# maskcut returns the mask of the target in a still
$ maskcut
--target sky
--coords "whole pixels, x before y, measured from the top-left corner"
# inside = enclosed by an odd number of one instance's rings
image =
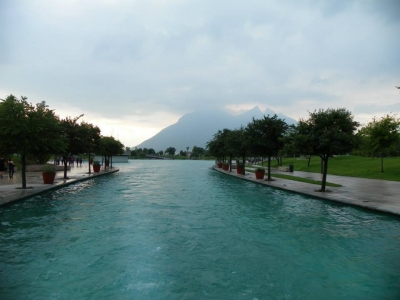
[[[135,1],[113,0],[0,0],[0,100],[8,95],[25,96],[33,103],[44,101],[61,117],[84,115],[83,120],[100,127],[103,135],[117,137],[125,146],[133,147],[174,123],[183,115],[198,110],[224,110],[236,115],[258,105],[264,111],[266,107],[295,119],[306,118],[313,110],[344,107],[353,113],[355,119],[363,124],[390,113],[400,115],[400,93],[394,86],[400,86],[400,0],[290,0],[272,1],[264,0],[230,1],[206,0],[139,0]]]

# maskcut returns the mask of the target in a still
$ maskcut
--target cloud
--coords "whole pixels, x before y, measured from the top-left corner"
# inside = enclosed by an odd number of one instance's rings
[[[25,95],[37,102],[44,100],[53,108],[95,114],[99,118],[148,120],[158,112],[158,119],[152,120],[155,129],[161,130],[165,123],[171,124],[177,117],[194,110],[207,108],[250,107],[254,104],[264,108],[269,107],[297,119],[307,115],[307,110],[344,106],[358,111],[364,102],[372,103],[384,95],[397,113],[399,96],[393,86],[399,85],[400,41],[397,37],[400,27],[398,1],[289,1],[230,1],[228,6],[224,1],[203,0],[199,1],[56,1],[43,0],[21,1],[3,1],[0,5],[0,46],[0,80],[4,97],[9,93]],[[133,123],[124,123],[120,130],[136,132],[144,123],[137,121]]]

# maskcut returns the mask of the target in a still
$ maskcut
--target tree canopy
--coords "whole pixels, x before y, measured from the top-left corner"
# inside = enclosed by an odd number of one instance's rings
[[[26,96],[19,99],[12,95],[10,95],[0,102],[0,118],[2,121],[0,124],[0,150],[5,153],[16,153],[21,155],[22,171],[22,188],[26,188],[26,176],[25,171],[27,155],[39,155],[56,153],[64,150],[66,146],[60,134],[61,130],[58,116],[43,102],[33,105],[27,101]]]
[[[271,169],[270,165],[272,156],[277,156],[279,151],[284,147],[283,137],[288,127],[285,121],[277,117],[277,115],[271,116],[265,116],[261,119],[257,120],[253,118],[253,121],[248,124],[246,128],[246,134],[249,141],[250,152],[256,156],[266,156],[268,159],[268,175],[267,179],[271,181]]]
[[[400,119],[393,115],[387,114],[389,115],[384,116],[379,120],[374,117],[373,120],[360,130],[360,135],[364,140],[364,145],[372,154],[374,156],[381,155],[381,172],[384,173],[383,162],[383,154],[387,153],[393,150],[397,147],[400,140]]]
[[[176,149],[177,148],[172,147],[168,147],[165,151],[164,153],[167,155],[173,155],[171,156],[175,155]]]
[[[84,116],[82,115],[73,118],[67,117],[61,120],[60,122],[62,130],[62,137],[64,140],[66,145],[62,154],[64,166],[64,178],[67,178],[67,163],[70,157],[74,155],[79,155],[85,153],[89,153],[99,151],[100,141],[100,129],[92,124],[84,122],[79,122],[80,118]]]
[[[323,176],[322,180],[321,191],[325,192],[327,171],[328,167],[328,159],[333,155],[346,153],[352,150],[354,146],[355,132],[360,123],[353,120],[353,114],[342,107],[337,109],[330,109],[311,112],[310,111],[308,120],[300,120],[297,127],[297,132],[299,136],[297,146],[298,150],[301,152],[320,156],[323,162]]]

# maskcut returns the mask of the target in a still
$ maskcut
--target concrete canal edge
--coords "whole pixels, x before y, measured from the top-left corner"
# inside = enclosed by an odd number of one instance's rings
[[[359,194],[358,191],[349,187],[328,187],[332,192],[325,192],[325,193],[317,191],[318,187],[317,185],[284,179],[280,178],[273,181],[259,180],[256,179],[253,173],[246,172],[246,175],[236,174],[235,172],[225,171],[214,165],[213,164],[212,169],[226,175],[277,189],[284,190],[292,193],[305,195],[320,200],[326,200],[335,202],[360,208],[393,215],[400,217],[400,201],[380,201],[379,194],[371,195],[368,201],[363,199],[364,195]]]
[[[5,190],[3,185],[0,189],[1,193],[0,200],[0,206],[11,204],[17,201],[24,200],[50,191],[59,189],[75,183],[80,182],[115,173],[119,171],[119,169],[111,169],[113,170],[102,171],[98,173],[90,173],[92,174],[85,173],[77,174],[72,178],[65,179],[61,178],[57,178],[58,182],[52,184],[28,183],[28,189],[23,189],[19,187],[15,184],[7,186],[7,190]]]

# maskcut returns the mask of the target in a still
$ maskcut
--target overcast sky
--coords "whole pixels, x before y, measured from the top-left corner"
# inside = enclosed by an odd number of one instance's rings
[[[400,1],[369,0],[294,1],[178,0],[121,1],[113,0],[74,1],[38,0],[0,0],[0,98],[4,99],[7,95],[26,96],[33,103],[44,101],[61,117],[85,114],[84,120],[99,126],[103,135],[112,135],[128,146],[134,146],[175,122],[186,113],[201,109],[223,109],[236,114],[257,105],[263,110],[268,108],[296,119],[305,118],[315,109],[344,107],[353,112],[357,120],[364,123],[391,112],[400,114],[400,93],[394,86],[400,86]]]

